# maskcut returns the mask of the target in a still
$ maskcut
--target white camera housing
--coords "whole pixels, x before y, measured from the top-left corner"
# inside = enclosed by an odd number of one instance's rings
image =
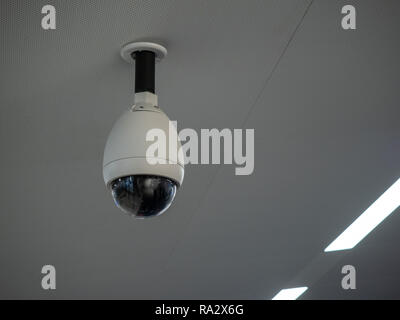
[[[159,44],[148,42],[134,42],[124,45],[121,49],[121,57],[129,63],[135,63],[135,101],[133,106],[126,110],[113,126],[106,143],[103,161],[103,175],[105,184],[110,191],[116,206],[129,215],[139,218],[153,217],[161,214],[167,210],[174,200],[177,190],[182,184],[184,173],[184,159],[176,128],[165,114],[158,106],[158,100],[155,94],[155,63],[166,56],[167,50]]]
[[[106,143],[103,161],[103,173],[104,181],[109,189],[111,182],[120,177],[140,175],[148,175],[165,177],[170,179],[177,183],[178,187],[182,184],[184,176],[184,164],[180,141],[175,144],[177,157],[171,159],[167,148],[166,159],[161,158],[149,160],[146,154],[148,147],[155,141],[146,141],[147,132],[152,129],[161,129],[166,133],[167,147],[170,145],[169,136],[169,130],[175,130],[173,136],[177,137],[176,127],[170,125],[170,121],[166,114],[158,107],[157,96],[149,92],[135,93],[135,104],[123,113],[113,126]],[[159,160],[157,164],[152,164],[155,160]]]

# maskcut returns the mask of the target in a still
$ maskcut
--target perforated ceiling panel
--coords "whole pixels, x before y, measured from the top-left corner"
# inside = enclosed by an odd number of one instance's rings
[[[358,9],[358,30],[345,33],[340,26],[340,10],[345,1],[227,1],[51,1],[57,11],[57,29],[45,32],[40,25],[43,1],[0,1],[1,39],[0,133],[2,178],[0,182],[1,213],[0,218],[0,298],[240,298],[259,299],[270,298],[282,288],[299,285],[311,286],[304,298],[367,298],[379,295],[400,298],[399,291],[394,286],[400,262],[394,251],[398,242],[399,214],[395,213],[349,254],[324,255],[322,250],[379,195],[400,176],[399,92],[397,88],[400,20],[394,15],[400,8],[397,1],[355,1]],[[154,40],[168,47],[169,55],[157,68],[156,88],[161,106],[180,128],[255,128],[255,170],[252,176],[234,176],[234,166],[187,165],[183,185],[169,211],[158,218],[142,221],[130,219],[115,207],[102,179],[102,155],[105,141],[114,121],[133,101],[133,69],[119,57],[119,47],[131,40]],[[363,279],[359,290],[349,293],[340,290],[340,266],[345,263],[359,265]],[[41,266],[51,264],[57,268],[57,290],[50,293],[40,288]],[[378,284],[373,279],[382,264],[369,254],[386,250],[386,280]]]

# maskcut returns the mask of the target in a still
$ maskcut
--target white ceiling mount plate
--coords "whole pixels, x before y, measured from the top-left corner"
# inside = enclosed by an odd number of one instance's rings
[[[129,63],[134,63],[134,59],[132,57],[132,53],[139,51],[150,51],[155,53],[156,59],[157,62],[161,61],[167,54],[167,49],[164,47],[156,43],[148,42],[131,42],[122,46],[120,53],[122,58]]]

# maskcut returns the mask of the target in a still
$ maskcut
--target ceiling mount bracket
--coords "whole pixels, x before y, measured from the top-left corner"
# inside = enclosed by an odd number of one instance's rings
[[[156,43],[148,42],[130,42],[122,46],[120,53],[122,58],[129,63],[133,63],[135,62],[134,58],[134,54],[135,52],[144,51],[149,51],[154,53],[155,54],[155,58],[157,62],[161,61],[167,54],[167,49],[161,45]]]

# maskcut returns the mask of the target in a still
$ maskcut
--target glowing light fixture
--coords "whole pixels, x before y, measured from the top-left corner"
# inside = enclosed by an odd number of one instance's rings
[[[350,249],[354,247],[388,216],[400,206],[400,179],[399,179],[388,189],[364,212],[341,234],[323,251],[327,252]]]
[[[295,300],[305,292],[308,288],[309,287],[296,287],[298,288],[293,288],[285,289],[281,290],[278,294],[273,297],[272,300]]]

